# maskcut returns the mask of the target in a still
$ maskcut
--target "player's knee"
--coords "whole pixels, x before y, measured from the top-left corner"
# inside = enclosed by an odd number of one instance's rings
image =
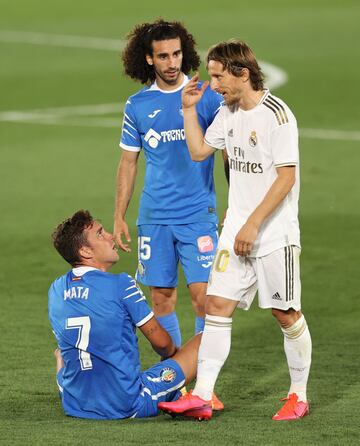
[[[205,305],[203,304],[194,304],[193,302],[193,305],[194,311],[196,315],[203,318],[205,315]]]
[[[292,308],[291,308],[287,310],[283,310],[272,308],[272,314],[277,320],[280,325],[284,328],[292,326],[301,316],[301,311],[297,311]]]
[[[157,288],[153,287],[151,290],[151,297],[154,311],[156,315],[160,314],[169,314],[175,310],[176,300],[176,290],[171,288]]]
[[[207,298],[205,306],[205,310],[206,314],[220,316],[229,316],[229,312],[231,315],[233,311],[228,309],[228,302],[224,299],[211,296]]]
[[[169,301],[158,301],[153,299],[152,304],[153,302],[153,309],[156,316],[163,316],[171,313],[175,311],[175,305],[173,302]]]
[[[192,295],[191,298],[192,303],[195,313],[199,316],[204,317],[205,313],[205,306],[206,296],[202,295]]]
[[[151,287],[151,296],[152,300],[160,303],[164,301],[175,300],[176,300],[176,290],[173,288],[165,288]]]

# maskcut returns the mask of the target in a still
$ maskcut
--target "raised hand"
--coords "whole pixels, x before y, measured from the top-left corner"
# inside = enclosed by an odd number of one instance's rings
[[[199,73],[196,73],[183,89],[182,94],[182,106],[183,110],[190,108],[196,105],[200,100],[205,90],[210,83],[206,80],[199,89],[198,87],[199,77]]]

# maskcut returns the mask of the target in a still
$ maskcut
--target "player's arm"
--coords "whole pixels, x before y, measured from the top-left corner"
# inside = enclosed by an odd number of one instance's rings
[[[167,331],[162,327],[155,317],[152,317],[151,319],[141,326],[139,328],[140,330],[149,341],[151,344],[155,352],[157,353],[164,359],[171,357],[177,352],[177,348],[171,338]]]
[[[122,250],[129,252],[130,250],[128,244],[131,240],[128,227],[125,218],[126,211],[133,193],[137,170],[137,163],[139,155],[139,152],[128,151],[123,149],[121,158],[118,166],[116,184],[115,212],[114,217],[114,233],[115,241]],[[121,239],[124,235],[126,242]]]
[[[214,153],[215,149],[205,143],[202,130],[199,124],[196,107],[209,83],[207,81],[203,83],[200,89],[198,87],[199,76],[197,73],[187,84],[184,88],[182,94],[182,106],[184,118],[184,127],[186,140],[192,161],[200,161],[204,160]]]
[[[168,332],[161,326],[148,305],[145,296],[140,288],[132,277],[124,273],[117,276],[119,281],[119,289],[122,290],[121,303],[124,307],[129,315],[134,325],[139,328],[139,329],[149,341],[155,351],[163,358],[168,358],[172,356],[176,353],[177,349]]]
[[[230,179],[229,162],[228,155],[226,149],[224,149],[223,151],[222,149],[222,154],[224,165],[224,170],[225,176],[227,180],[228,186],[230,183]],[[227,212],[227,208],[226,208],[223,215],[220,223],[220,227],[223,227],[226,217]]]
[[[244,256],[249,255],[251,251],[260,227],[266,219],[269,216],[276,210],[291,190],[295,182],[295,178],[296,166],[283,166],[276,169],[277,173],[277,177],[261,202],[255,209],[249,217],[236,236],[234,244],[234,251],[236,255]]]
[[[225,150],[222,150],[223,161],[224,163],[224,168],[225,176],[227,180],[228,184],[230,184],[230,178],[229,165],[229,161],[228,157],[227,150],[223,149]]]

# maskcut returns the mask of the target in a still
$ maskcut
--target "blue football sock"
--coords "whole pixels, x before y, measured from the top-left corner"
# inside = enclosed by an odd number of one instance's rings
[[[195,320],[195,334],[198,334],[204,331],[205,322],[205,318],[197,316]]]
[[[173,340],[176,346],[177,347],[181,347],[181,333],[179,324],[176,312],[173,312],[165,316],[157,317],[157,319],[162,326],[169,334]]]

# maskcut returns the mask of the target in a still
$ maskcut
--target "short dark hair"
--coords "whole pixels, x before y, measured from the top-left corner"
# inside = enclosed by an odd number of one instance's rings
[[[84,230],[93,226],[94,220],[89,211],[85,210],[80,210],[76,212],[69,218],[65,220],[55,228],[52,237],[53,245],[59,253],[70,265],[75,266],[81,263],[81,258],[79,254],[80,247],[88,245],[87,239]]]
[[[225,42],[221,42],[211,47],[208,52],[207,59],[207,66],[210,60],[221,62],[225,70],[235,76],[240,76],[243,68],[248,68],[250,75],[250,81],[254,90],[262,90],[264,87],[264,76],[260,67],[259,66],[254,54],[249,46],[245,42],[238,40],[232,39]]]
[[[156,77],[154,67],[149,65],[146,60],[146,55],[152,55],[152,42],[180,38],[183,57],[181,71],[187,75],[192,70],[197,70],[200,64],[200,58],[195,49],[196,42],[194,38],[179,21],[167,22],[160,18],[153,23],[144,23],[136,26],[127,36],[128,42],[121,56],[123,62],[125,74],[135,80],[139,81],[143,84],[153,83]]]

